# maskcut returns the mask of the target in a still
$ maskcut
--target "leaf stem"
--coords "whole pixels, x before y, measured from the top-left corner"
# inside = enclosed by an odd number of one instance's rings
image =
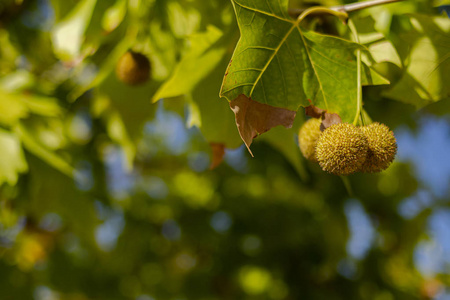
[[[334,15],[338,17],[342,20],[347,20],[348,16],[346,12],[333,10],[329,8],[318,6],[314,7],[311,7],[303,11],[302,12],[297,18],[296,23],[299,24],[303,19],[309,15],[320,14],[329,14]]]
[[[392,3],[396,2],[405,1],[403,0],[369,0],[369,1],[353,3],[339,6],[335,6],[328,8],[330,10],[349,13],[350,12],[356,11],[375,6]],[[289,13],[291,16],[296,18],[308,9],[289,9]],[[315,11],[314,14],[322,14],[327,13],[329,12],[319,11]]]
[[[358,120],[361,114],[362,102],[362,90],[361,69],[361,49],[358,48],[356,51],[357,65],[357,109],[355,117],[353,123],[356,127]],[[359,39],[357,31],[355,26],[352,20],[350,19],[349,18],[348,25],[349,27],[354,36],[354,38],[355,42],[359,44]]]

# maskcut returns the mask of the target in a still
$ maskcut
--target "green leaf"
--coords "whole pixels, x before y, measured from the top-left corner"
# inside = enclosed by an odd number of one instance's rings
[[[21,100],[20,96],[16,94],[8,93],[5,92],[0,89],[0,124],[10,126],[16,123],[19,119],[27,117],[29,113],[27,107]]]
[[[47,163],[48,164],[62,173],[70,177],[74,177],[74,170],[72,166],[62,158],[40,143],[30,132],[26,127],[19,123],[14,129],[15,133],[19,136],[23,144],[25,149]]]
[[[226,51],[225,46],[219,47],[212,47],[222,36],[222,32],[215,27],[209,26],[206,32],[193,35],[189,40],[191,47],[177,66],[169,79],[165,82],[154,96],[153,99],[153,103],[163,98],[169,98],[186,94],[192,91],[196,85],[212,71],[222,59]]]
[[[209,142],[223,144],[228,148],[235,148],[241,145],[242,141],[237,130],[234,115],[230,109],[228,101],[221,99],[218,94],[218,90],[220,89],[220,82],[223,74],[223,70],[226,66],[229,60],[229,56],[221,60],[223,61],[196,87],[192,93],[192,100],[195,104],[198,111],[197,118],[197,122],[203,135]]]
[[[66,18],[55,26],[52,31],[52,40],[55,54],[60,58],[64,60],[69,60],[77,57],[80,53],[81,47],[84,39],[84,35],[89,23],[95,7],[97,0],[81,0]]]
[[[446,17],[427,16],[415,14],[410,16],[410,20],[414,29],[403,37],[411,48],[409,59],[409,63],[403,76],[395,86],[384,94],[388,97],[403,102],[412,104],[419,108],[431,103],[450,98],[450,19]]]
[[[61,116],[62,110],[55,98],[36,95],[30,95],[18,93],[9,93],[0,89],[0,110],[3,114],[0,114],[0,124],[11,126],[21,119],[28,117],[30,113],[51,117]]]
[[[236,48],[231,62],[224,77],[221,95],[231,101],[242,94],[256,101],[276,107],[282,107],[295,111],[301,106],[314,105],[340,115],[344,122],[351,122],[355,118],[357,103],[357,96],[356,63],[354,50],[363,47],[358,44],[335,37],[323,35],[303,29],[300,25],[300,19],[293,20],[287,15],[288,1],[259,1],[242,0],[233,2],[241,34],[241,38]]]
[[[123,20],[125,16],[127,9],[127,1],[125,0],[116,0],[116,3],[105,11],[105,13],[102,19],[102,28],[108,32],[112,31],[119,26],[119,25]]]
[[[0,187],[5,181],[10,185],[14,185],[17,183],[18,175],[19,173],[26,172],[28,168],[20,142],[16,135],[8,131],[1,129],[0,130]]]

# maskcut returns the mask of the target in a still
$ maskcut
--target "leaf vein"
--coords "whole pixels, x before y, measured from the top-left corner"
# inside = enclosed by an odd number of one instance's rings
[[[244,86],[253,86],[253,83],[243,83],[232,87],[227,90],[226,90],[221,93],[225,94],[237,88]]]
[[[264,67],[263,68],[260,74],[257,78],[250,92],[250,96],[249,94],[250,98],[258,82],[269,65],[278,52],[282,45],[287,39],[287,38],[291,33],[296,26],[292,26],[280,42],[274,52],[268,60]]]
[[[237,57],[243,53],[244,52],[250,49],[260,49],[264,50],[275,51],[276,49],[268,47],[262,46],[249,46],[245,48],[238,53],[236,54],[236,58]]]
[[[296,26],[297,28],[303,43],[304,43],[305,49],[306,50],[309,61],[316,76],[317,82],[319,83],[320,89],[321,90],[323,90],[322,82],[321,82],[314,64],[312,60],[312,58],[308,48],[308,45],[299,27],[297,26]],[[328,109],[328,103],[325,95],[323,92],[323,97],[325,104],[326,109]]]
[[[281,67],[281,64],[278,56],[276,56],[277,62],[281,75],[283,83],[283,87],[285,103],[286,107],[288,107],[288,99],[287,95],[288,95],[286,84],[284,73]]]
[[[241,7],[251,11],[257,12],[264,15],[270,16],[283,21],[290,23],[294,23],[294,21],[292,20],[286,19],[276,15],[275,14],[266,12],[255,8],[244,5],[235,0],[232,1]]]
[[[320,56],[333,63],[346,68],[351,70],[355,70],[354,69],[346,65],[342,64],[337,61],[335,61],[332,59],[324,55],[315,49],[311,47],[308,47],[316,53],[320,55]]]

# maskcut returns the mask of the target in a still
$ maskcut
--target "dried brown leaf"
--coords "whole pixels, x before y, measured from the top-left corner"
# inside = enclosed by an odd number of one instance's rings
[[[305,107],[305,114],[313,118],[321,118],[323,113],[327,110],[325,110],[321,109],[311,104],[310,106]]]
[[[329,113],[325,112],[322,117],[322,122],[320,127],[321,131],[323,131],[327,128],[333,125],[342,123],[342,121],[339,115],[334,113]]]
[[[253,157],[250,146],[254,138],[276,126],[281,125],[287,128],[291,128],[295,118],[296,112],[287,109],[275,107],[257,102],[241,94],[237,98],[230,102],[230,108],[235,114],[236,125],[242,139],[246,145],[249,152]]]

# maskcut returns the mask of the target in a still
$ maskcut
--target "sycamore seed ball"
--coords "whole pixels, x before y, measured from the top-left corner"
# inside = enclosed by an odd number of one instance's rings
[[[319,163],[323,170],[336,175],[348,175],[360,170],[367,157],[368,149],[368,142],[362,131],[357,127],[351,124],[343,123],[339,123],[331,126],[324,130],[318,139],[316,147],[316,156]]]
[[[397,152],[397,145],[395,137],[393,133],[386,125],[378,123],[373,123],[369,125],[361,127],[361,129],[365,135],[368,141],[368,153],[367,158],[365,162],[362,167],[361,171],[370,173],[379,172],[383,170],[387,169],[394,159]]]
[[[129,85],[138,85],[144,83],[149,79],[150,75],[151,68],[149,59],[145,55],[131,51],[127,51],[119,60],[116,66],[116,74],[119,80]]]
[[[321,133],[320,127],[321,123],[321,120],[316,118],[312,118],[307,120],[300,129],[299,134],[299,147],[304,157],[309,160],[313,161],[317,161],[315,157],[315,149],[317,140]]]

